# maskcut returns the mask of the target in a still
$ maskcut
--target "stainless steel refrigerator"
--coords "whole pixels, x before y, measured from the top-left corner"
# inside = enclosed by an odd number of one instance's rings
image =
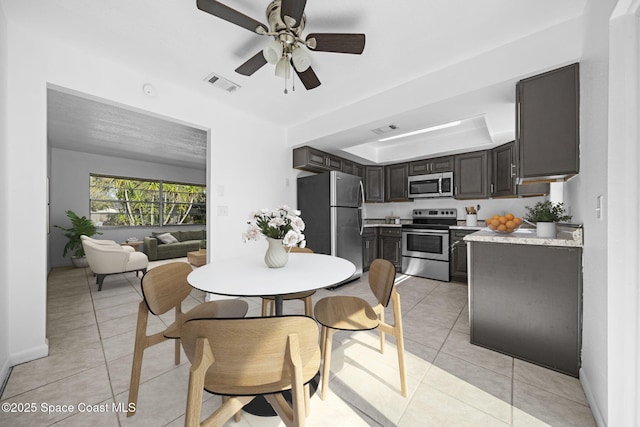
[[[363,225],[362,212],[364,200],[363,187],[360,177],[340,172],[332,171],[311,176],[298,178],[297,185],[297,194],[298,208],[306,225],[305,234],[308,247],[315,252],[344,258],[354,263],[356,267],[356,273],[343,284],[362,276],[363,265],[362,254],[362,235]]]

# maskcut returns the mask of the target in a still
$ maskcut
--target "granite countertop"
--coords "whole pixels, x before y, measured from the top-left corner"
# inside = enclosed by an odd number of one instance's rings
[[[558,226],[558,230],[556,238],[543,238],[537,237],[535,228],[521,228],[509,234],[497,233],[485,227],[478,231],[464,237],[464,240],[470,242],[478,242],[501,243],[529,245],[551,246],[574,247],[583,247],[583,229],[574,227]]]
[[[372,218],[368,219],[364,219],[364,228],[373,227],[400,227],[404,224],[411,224],[413,220],[409,219],[399,219],[400,223],[399,224],[391,223],[387,223],[387,220],[383,218],[377,219]]]

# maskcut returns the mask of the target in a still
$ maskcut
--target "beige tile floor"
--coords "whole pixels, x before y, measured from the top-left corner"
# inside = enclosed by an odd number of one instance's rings
[[[389,339],[384,355],[379,352],[377,334],[336,332],[332,358],[332,374],[327,399],[323,402],[316,393],[311,400],[311,413],[307,420],[308,426],[591,426],[595,424],[580,384],[576,379],[470,344],[466,285],[398,275],[397,282],[402,302],[409,390],[407,399],[400,396],[397,360],[393,338]],[[173,365],[172,341],[145,350],[137,414],[129,419],[116,406],[127,401],[137,308],[141,297],[139,280],[133,273],[108,277],[100,293],[89,269],[55,268],[49,276],[47,326],[50,356],[13,367],[0,400],[4,403],[26,404],[32,412],[13,413],[0,412],[0,426],[181,426],[184,421],[189,364],[184,354],[180,366]],[[333,291],[323,290],[314,295],[316,300],[326,295],[350,294],[372,299],[365,277]],[[259,417],[244,413],[238,425],[232,421],[227,425],[272,427],[284,425],[277,417]],[[209,414],[220,402],[219,398],[205,393],[202,414]],[[172,320],[169,315],[150,319],[150,331],[160,330]],[[285,302],[285,313],[303,313],[302,301]],[[249,297],[249,315],[260,315],[260,300]],[[204,294],[193,290],[186,308],[204,300]]]

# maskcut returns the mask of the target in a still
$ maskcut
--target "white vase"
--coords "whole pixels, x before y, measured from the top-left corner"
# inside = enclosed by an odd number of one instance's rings
[[[286,248],[283,244],[282,239],[275,239],[267,237],[268,247],[264,259],[265,264],[270,268],[280,268],[285,266],[288,260],[288,252]]]
[[[536,222],[536,231],[537,237],[544,238],[556,238],[557,227],[557,223],[553,222]]]

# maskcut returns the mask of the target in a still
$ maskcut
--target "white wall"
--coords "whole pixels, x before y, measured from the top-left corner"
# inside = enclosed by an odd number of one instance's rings
[[[202,185],[206,184],[206,171],[202,169],[188,168],[85,153],[53,148],[51,152],[50,167],[50,196],[51,200],[50,213],[50,240],[49,244],[50,258],[50,265],[53,267],[70,264],[70,257],[62,257],[63,249],[67,241],[63,231],[52,226],[57,225],[68,227],[70,222],[65,213],[66,210],[72,210],[79,215],[89,217],[89,174],[99,174],[146,179],[157,179]],[[123,241],[130,237],[136,237],[141,240],[158,227],[125,227],[100,229],[103,234],[96,238]],[[194,228],[202,229],[202,225]]]
[[[607,337],[608,357],[607,362],[608,378],[608,415],[607,422],[609,426],[640,426],[640,323],[640,228],[636,219],[640,210],[640,124],[638,120],[640,113],[640,2],[636,0],[619,0],[610,23],[609,44],[609,78],[608,181],[608,199],[606,205],[608,213],[608,276],[607,281],[608,325]],[[635,218],[620,226],[620,216]]]
[[[580,62],[580,110],[580,174],[567,183],[566,193],[576,223],[584,223],[583,282],[583,318],[581,382],[589,397],[594,416],[601,422],[608,419],[607,356],[607,325],[608,321],[607,302],[607,246],[603,243],[607,241],[607,218],[595,219],[596,196],[607,197],[607,162],[608,62],[609,58],[608,44],[609,17],[617,0],[589,1],[585,11],[583,56]]]
[[[0,182],[4,183],[0,187],[0,235],[7,236],[9,226],[7,214],[8,198],[8,160],[7,149],[8,145],[7,132],[7,78],[8,62],[7,27],[5,14],[0,4]],[[10,355],[9,312],[9,295],[8,288],[9,278],[7,257],[3,255],[0,259],[0,388],[6,378],[10,366],[9,359]],[[7,239],[0,239],[0,254],[8,253],[9,244]]]
[[[8,24],[8,74],[6,156],[2,156],[8,179],[6,199],[14,206],[28,207],[28,209],[7,210],[7,229],[2,242],[29,241],[29,257],[22,251],[6,251],[6,270],[7,298],[12,302],[7,311],[9,336],[8,341],[11,366],[47,354],[46,333],[47,218],[46,199],[47,153],[46,114],[46,90],[49,83],[194,124],[210,131],[207,185],[215,190],[209,199],[208,244],[214,259],[228,257],[239,251],[254,251],[259,255],[265,250],[261,244],[243,245],[241,236],[248,213],[258,208],[296,201],[294,187],[286,183],[291,177],[291,150],[285,146],[283,130],[224,105],[227,94],[221,90],[218,97],[203,86],[202,93],[191,92],[154,76],[152,70],[141,71],[101,57],[99,45],[91,50],[76,49],[44,35]],[[140,88],[146,82],[151,82],[159,91],[155,98],[147,97]],[[228,206],[229,216],[215,216],[218,205]],[[29,183],[29,191],[23,191],[24,183]]]

